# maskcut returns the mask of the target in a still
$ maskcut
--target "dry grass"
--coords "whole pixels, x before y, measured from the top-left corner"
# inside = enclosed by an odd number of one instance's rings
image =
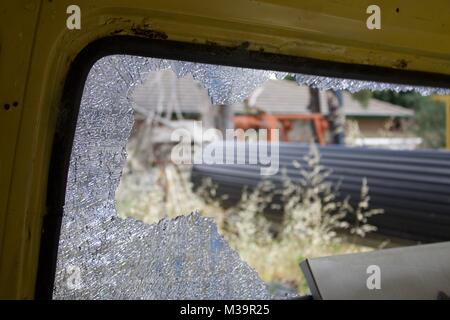
[[[273,186],[267,181],[262,182],[256,189],[244,192],[238,206],[225,210],[220,205],[220,200],[216,195],[216,186],[207,178],[195,194],[189,179],[189,170],[183,170],[172,165],[152,169],[146,173],[124,175],[116,195],[118,212],[122,217],[131,216],[148,223],[154,223],[165,217],[172,217],[198,210],[206,216],[214,217],[220,231],[231,245],[249,265],[256,269],[263,280],[269,283],[280,283],[305,295],[307,287],[299,267],[299,262],[306,258],[367,251],[372,249],[340,237],[339,231],[344,230],[356,237],[364,237],[376,228],[368,224],[367,218],[382,211],[369,208],[369,190],[365,180],[362,184],[360,202],[356,208],[352,207],[347,200],[338,200],[338,188],[325,181],[330,172],[320,165],[320,157],[314,145],[306,159],[306,167],[297,166],[301,173],[301,181],[294,182],[285,175],[282,196],[284,207],[284,220],[274,228],[275,223],[267,219],[262,212],[272,204],[272,198],[275,193]]]

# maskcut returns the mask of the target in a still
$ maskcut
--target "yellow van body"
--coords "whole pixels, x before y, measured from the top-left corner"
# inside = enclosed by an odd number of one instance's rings
[[[34,299],[43,219],[47,212],[46,200],[52,145],[66,77],[72,62],[88,44],[105,37],[126,35],[150,39],[158,39],[227,47],[235,47],[247,42],[246,50],[262,51],[282,55],[317,59],[339,63],[377,66],[397,70],[417,71],[435,74],[445,80],[450,74],[450,9],[448,0],[413,1],[405,0],[377,0],[381,13],[381,29],[369,29],[366,24],[368,17],[367,8],[373,0],[209,0],[22,0],[4,1],[0,4],[0,242],[0,299]],[[81,29],[69,29],[66,23],[71,14],[66,8],[75,4],[81,9]]]

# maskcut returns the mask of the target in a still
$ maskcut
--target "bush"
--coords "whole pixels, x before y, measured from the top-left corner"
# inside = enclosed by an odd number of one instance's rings
[[[377,229],[368,223],[368,217],[384,212],[379,209],[370,209],[369,204],[369,189],[365,178],[362,183],[360,200],[355,210],[349,203],[349,199],[339,200],[338,188],[325,180],[331,172],[320,165],[320,156],[317,148],[313,145],[305,159],[308,167],[302,168],[299,163],[294,164],[300,171],[302,177],[299,182],[294,182],[284,173],[282,193],[284,216],[280,232],[275,233],[271,232],[273,222],[269,221],[262,213],[270,204],[275,192],[273,187],[268,181],[264,181],[251,192],[245,191],[238,206],[229,210],[224,221],[229,223],[222,226],[221,230],[230,243],[239,253],[243,259],[256,269],[266,282],[284,283],[304,293],[307,285],[300,272],[298,263],[306,257],[314,257],[342,253],[365,251],[369,248],[359,246],[354,243],[343,243],[338,231],[345,230],[357,237],[364,237],[369,233]]]

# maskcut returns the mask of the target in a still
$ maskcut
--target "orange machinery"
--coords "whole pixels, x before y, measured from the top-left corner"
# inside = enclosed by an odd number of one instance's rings
[[[245,129],[267,129],[269,133],[268,136],[268,141],[272,140],[270,129],[280,129],[280,137],[282,141],[289,141],[288,136],[289,131],[292,129],[292,122],[296,120],[301,120],[312,121],[316,137],[319,144],[324,145],[325,143],[325,132],[328,127],[328,123],[321,113],[302,114],[278,114],[258,113],[260,114],[240,115],[234,115],[234,124],[235,128]]]

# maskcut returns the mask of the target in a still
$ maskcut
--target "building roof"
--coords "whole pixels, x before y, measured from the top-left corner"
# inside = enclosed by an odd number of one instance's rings
[[[413,110],[397,105],[387,102],[375,99],[370,99],[367,106],[363,106],[360,102],[354,99],[350,93],[344,91],[343,98],[343,103],[346,116],[363,117],[413,117],[415,113]]]
[[[131,96],[135,104],[141,108],[157,110],[166,109],[188,113],[197,113],[211,106],[206,89],[190,75],[178,79],[170,69],[150,72],[142,85],[135,88]],[[254,106],[273,114],[300,114],[310,113],[307,107],[309,100],[309,87],[301,86],[292,81],[280,80],[268,80],[264,85],[254,90],[248,99],[249,105]],[[354,99],[349,92],[343,93],[345,115],[352,117],[414,117],[414,111],[394,104],[374,99],[370,99],[366,108],[360,102]],[[320,91],[319,96],[323,114],[328,114],[325,91]],[[244,111],[244,102],[233,105],[234,111],[239,113]]]
[[[294,81],[278,80],[268,80],[262,87],[258,88],[250,95],[248,100],[249,106],[258,108],[274,114],[296,114],[309,113],[307,106],[309,102],[309,88],[306,86],[299,86]],[[354,99],[350,93],[344,91],[343,96],[344,111],[347,116],[358,117],[410,117],[414,116],[414,111],[397,105],[375,99],[370,99],[367,106],[363,106],[360,102]],[[325,91],[320,91],[319,94],[320,103],[324,114],[328,113],[327,103],[326,102]],[[244,112],[244,103],[233,105],[236,112]]]

